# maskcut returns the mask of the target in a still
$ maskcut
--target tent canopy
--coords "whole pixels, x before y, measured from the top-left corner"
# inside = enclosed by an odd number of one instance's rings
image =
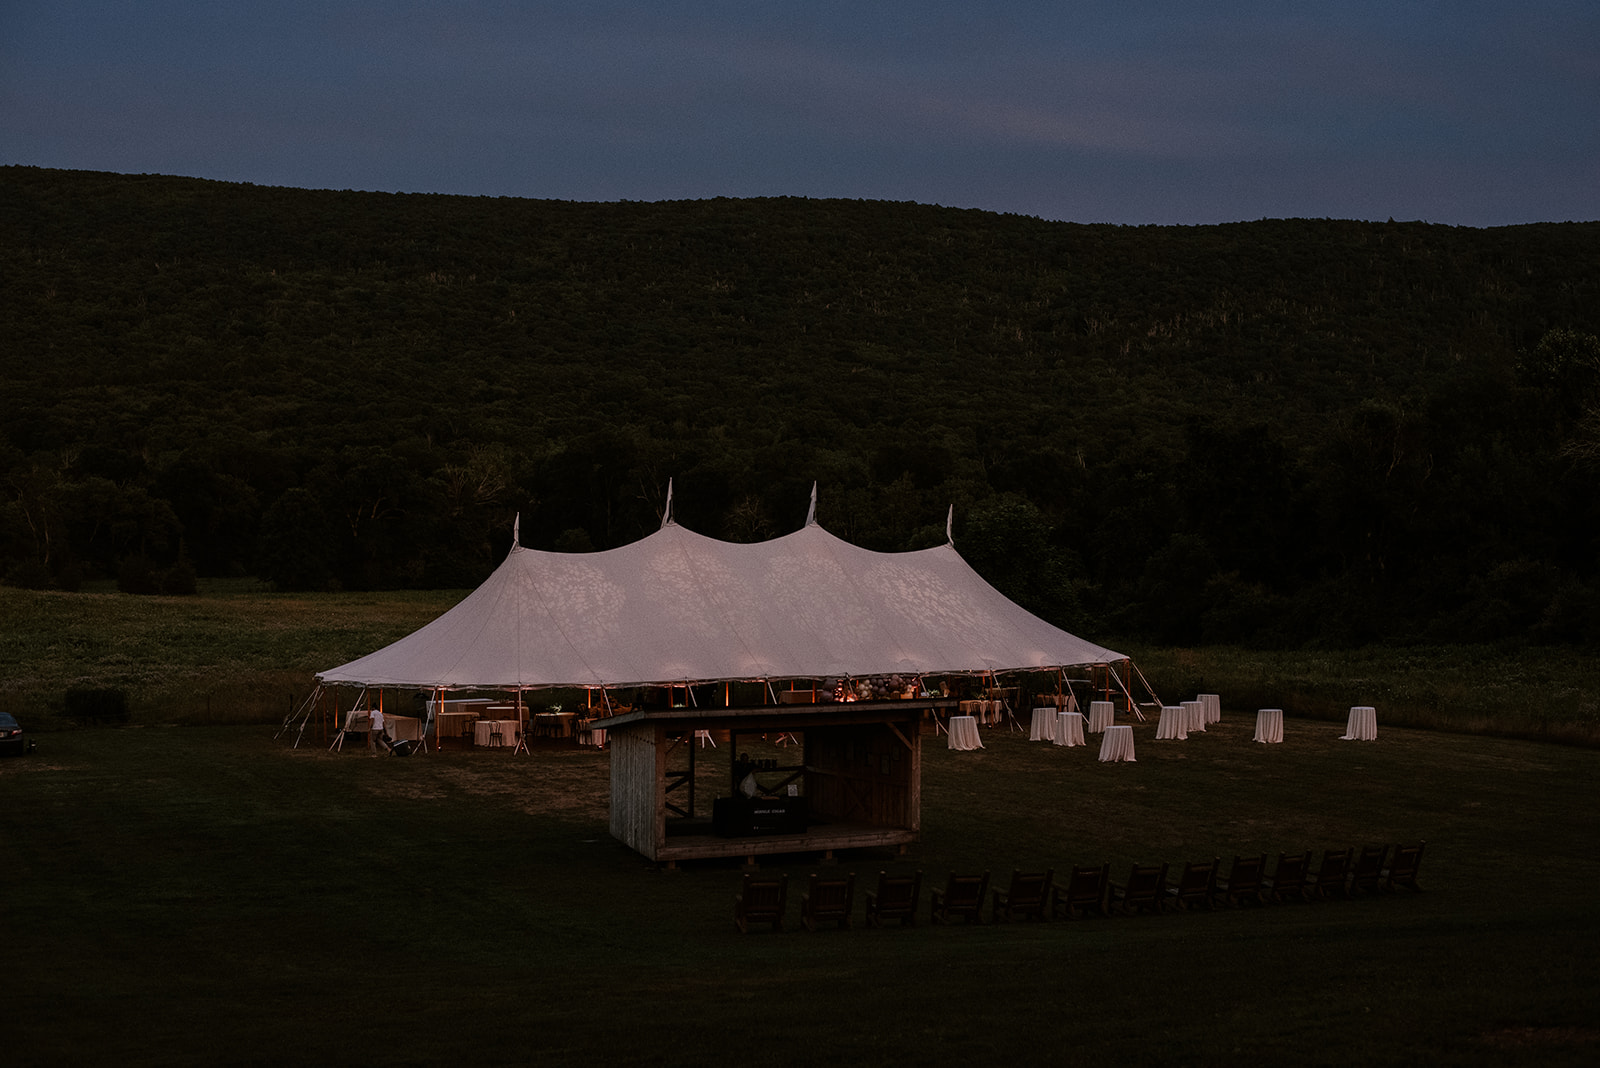
[[[580,554],[545,552],[514,545],[507,558],[479,588],[433,622],[388,646],[316,676],[324,684],[457,689],[520,689],[562,687],[624,687],[741,680],[926,675],[1048,669],[1127,659],[1053,626],[1012,603],[973,571],[950,544],[914,552],[880,553],[857,547],[828,533],[812,519],[796,533],[755,544],[728,543],[697,534],[673,522],[669,514],[659,531],[614,550]]]

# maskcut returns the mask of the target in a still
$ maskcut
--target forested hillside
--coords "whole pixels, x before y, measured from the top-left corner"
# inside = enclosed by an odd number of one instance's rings
[[[505,555],[517,513],[524,545],[572,550],[618,546],[657,527],[669,477],[678,521],[705,534],[748,541],[796,529],[816,481],[819,521],[839,536],[885,551],[941,542],[952,503],[956,545],[974,566],[1024,605],[1074,630],[1171,642],[1358,643],[1376,640],[1600,641],[1600,222],[1475,230],[1414,223],[1274,220],[1205,227],[1090,226],[898,203],[780,199],[610,204],[293,190],[191,180],[0,167],[0,572],[14,585],[67,587],[113,575],[129,590],[184,592],[198,575],[258,575],[284,588],[474,585]]]

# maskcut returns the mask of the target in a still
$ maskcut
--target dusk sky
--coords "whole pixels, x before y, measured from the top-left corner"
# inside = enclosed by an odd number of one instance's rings
[[[1084,222],[1211,223],[1288,216],[1416,220],[1474,226],[1600,218],[1600,3],[1595,0],[1263,2],[803,2],[535,2],[0,0],[0,163],[201,177],[270,185],[608,201],[791,195],[913,201]]]

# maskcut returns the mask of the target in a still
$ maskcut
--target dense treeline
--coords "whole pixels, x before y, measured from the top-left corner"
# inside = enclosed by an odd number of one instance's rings
[[[1167,641],[1596,640],[1600,627],[1600,223],[1483,229],[1283,219],[1209,227],[1084,226],[909,204],[784,199],[602,204],[320,191],[0,167],[0,386],[0,571],[11,584],[65,587],[106,575],[135,590],[192,591],[196,575],[258,574],[283,588],[471,586],[501,559],[519,513],[523,544],[568,550],[615,547],[657,527],[669,477],[678,520],[706,534],[751,541],[798,527],[815,480],[822,524],[861,545],[890,550],[941,542],[952,503],[957,545],[978,570],[1029,608],[1074,629]]]

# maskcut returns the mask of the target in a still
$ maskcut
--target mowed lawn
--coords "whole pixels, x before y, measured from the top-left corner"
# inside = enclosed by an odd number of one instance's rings
[[[46,733],[32,757],[0,761],[0,961],[4,961],[4,1064],[182,1064],[236,1063],[1061,1064],[1590,1064],[1600,1053],[1600,753],[1588,748],[1385,727],[1376,743],[1339,742],[1340,724],[1289,718],[1284,745],[1252,744],[1253,711],[1228,707],[1222,723],[1184,742],[1155,742],[1154,722],[1137,726],[1138,763],[1098,764],[1093,747],[1065,749],[989,728],[982,752],[954,753],[924,737],[923,841],[909,851],[763,860],[792,877],[789,930],[736,933],[730,912],[742,869],[736,860],[660,870],[608,836],[606,754],[570,748],[374,759],[309,738],[298,750],[263,726],[159,726]],[[851,931],[799,929],[798,898],[810,871],[856,871],[865,890],[882,870],[922,869],[932,887],[954,870],[989,869],[1003,886],[1013,869],[1111,861],[1119,879],[1133,862],[1184,860],[1426,838],[1421,894],[1073,922],[930,926],[907,929],[868,930],[859,918]]]

